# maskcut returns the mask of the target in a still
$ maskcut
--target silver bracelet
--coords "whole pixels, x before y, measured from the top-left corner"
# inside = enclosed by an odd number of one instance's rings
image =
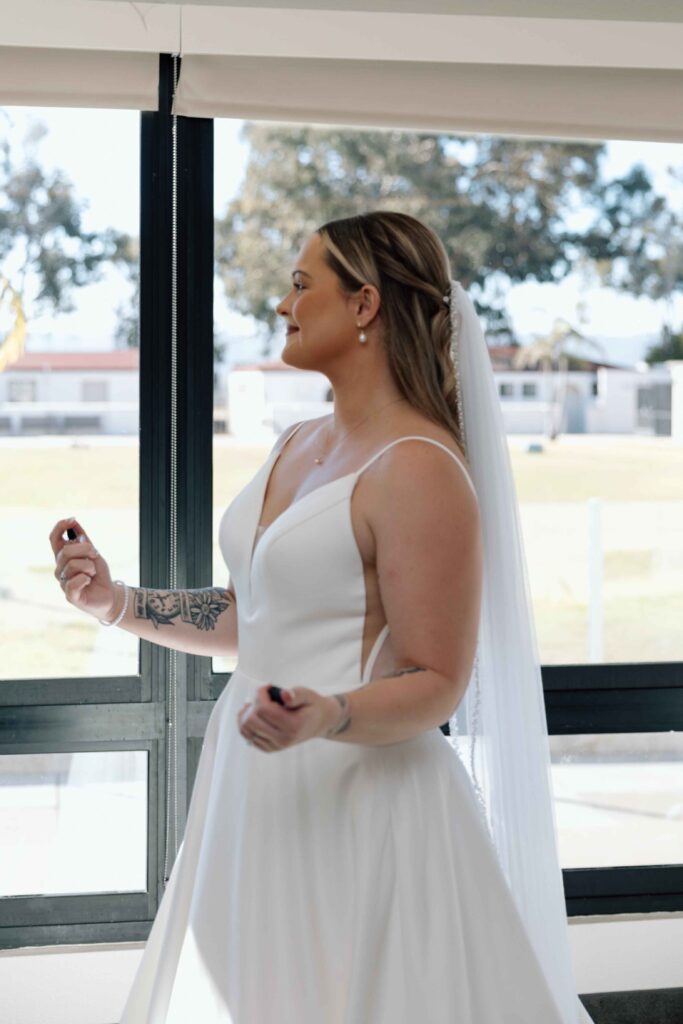
[[[336,735],[350,723],[350,704],[345,694],[333,694],[335,698],[342,707],[342,714],[340,719],[333,728],[326,733],[326,737],[331,737]]]
[[[115,626],[121,621],[128,607],[129,593],[127,586],[123,580],[115,580],[112,582],[120,584],[124,587],[125,596],[124,597],[124,603],[122,609],[116,618],[111,622],[101,619],[98,621],[105,626]]]

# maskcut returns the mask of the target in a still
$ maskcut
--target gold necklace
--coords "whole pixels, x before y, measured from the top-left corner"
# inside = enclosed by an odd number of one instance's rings
[[[405,400],[402,398],[393,400],[367,416],[342,436],[332,450],[333,452],[337,446],[338,447],[342,440],[349,435],[349,434],[373,415],[392,404]],[[314,462],[319,465],[323,463],[323,458],[315,458]]]

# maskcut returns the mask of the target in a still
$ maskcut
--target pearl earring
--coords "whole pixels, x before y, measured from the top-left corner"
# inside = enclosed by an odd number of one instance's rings
[[[361,343],[365,343],[367,341],[367,337],[364,331],[361,331],[360,335],[359,336],[359,340]],[[357,326],[360,327],[360,324],[357,323]]]

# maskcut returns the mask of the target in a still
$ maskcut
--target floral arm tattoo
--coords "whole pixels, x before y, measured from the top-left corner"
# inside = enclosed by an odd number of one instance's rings
[[[133,606],[135,618],[151,620],[156,630],[161,625],[174,625],[173,619],[192,624],[199,630],[214,630],[219,615],[234,602],[232,592],[223,588],[212,588],[188,590],[158,590],[143,588],[135,588]]]

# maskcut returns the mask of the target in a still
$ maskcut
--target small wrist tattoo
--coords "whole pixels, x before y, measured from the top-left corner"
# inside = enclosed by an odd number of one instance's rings
[[[327,737],[334,736],[348,729],[351,723],[350,705],[348,699],[345,694],[341,693],[333,695],[340,705],[342,709],[342,714],[340,720],[335,727],[329,730],[326,734]]]

